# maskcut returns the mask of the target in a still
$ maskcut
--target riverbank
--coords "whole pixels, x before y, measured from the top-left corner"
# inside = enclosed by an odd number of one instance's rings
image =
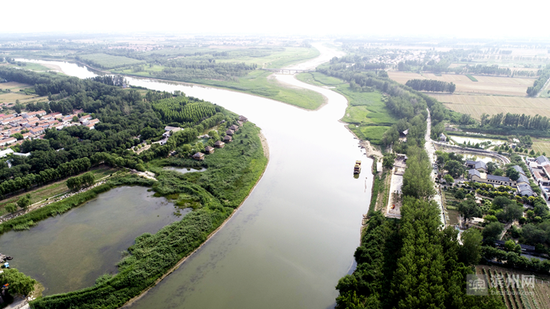
[[[156,286],[161,282],[167,277],[175,271],[204,246],[208,243],[210,239],[216,235],[230,220],[241,208],[241,207],[252,193],[259,183],[263,177],[265,173],[266,168],[265,167],[262,173],[259,178],[243,201],[240,203],[238,207],[234,209],[232,213],[224,220],[222,224],[208,235],[205,241],[189,254],[180,260],[161,277],[155,281],[155,283],[144,290],[137,296],[131,299],[124,304],[121,308],[125,308],[130,306],[137,301],[147,294],[147,292]],[[263,151],[265,156],[268,161],[266,167],[269,162],[269,148],[267,142],[267,140],[263,134],[259,133],[258,135],[261,141]]]

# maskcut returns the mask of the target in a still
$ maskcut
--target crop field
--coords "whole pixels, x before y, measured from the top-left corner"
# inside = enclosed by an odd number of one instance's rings
[[[522,279],[525,275],[529,276],[535,274],[525,271],[521,271],[494,266],[482,266],[480,265],[476,267],[476,274],[485,276],[488,281],[488,283],[502,281],[498,286],[494,292],[499,298],[500,296],[507,308],[511,309],[534,308],[550,308],[550,277],[541,275],[535,275],[533,288],[527,284],[523,284]],[[513,284],[513,277],[519,278],[518,284]]]
[[[21,89],[29,88],[33,86],[29,86],[31,85],[15,82],[8,82],[4,83],[0,83],[0,89],[9,89],[13,92],[16,92],[20,90]]]
[[[429,79],[456,83],[456,89],[455,94],[467,93],[470,94],[486,94],[501,95],[522,96],[526,96],[526,91],[528,87],[532,85],[535,80],[534,78],[520,78],[500,77],[476,75],[473,76],[479,81],[474,82],[464,75],[448,74],[437,76],[431,73],[422,73],[422,75],[417,73],[390,71],[388,73],[391,79],[403,84],[412,79]]]
[[[104,68],[108,69],[122,66],[138,64],[144,63],[143,61],[121,56],[117,56],[98,53],[99,54],[93,54],[83,55],[79,57],[83,59],[94,63]]]
[[[311,84],[321,86],[337,86],[345,83],[343,80],[333,77],[325,75],[319,72],[309,72],[307,73],[300,73],[296,75],[296,78],[301,81]]]
[[[532,148],[535,152],[544,153],[545,153],[548,155],[550,155],[550,139],[532,139],[533,143]]]
[[[284,51],[270,50],[266,50],[266,54],[269,53],[268,55],[257,57],[247,56],[216,60],[218,62],[243,62],[247,64],[257,64],[259,68],[281,68],[298,62],[303,61],[317,57],[320,54],[318,50],[314,48],[292,47],[285,47]]]
[[[473,95],[454,95],[435,94],[430,96],[432,96],[449,108],[460,113],[466,113],[479,120],[481,115],[484,113],[491,115],[501,113],[509,113],[524,114],[533,116],[537,114],[543,116],[550,117],[550,98],[507,97],[503,96]]]

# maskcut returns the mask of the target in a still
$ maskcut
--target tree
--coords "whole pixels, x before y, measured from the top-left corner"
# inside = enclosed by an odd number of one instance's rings
[[[464,221],[464,225],[470,218],[482,216],[481,215],[481,210],[475,202],[474,200],[468,199],[464,201],[462,201],[459,205],[458,210],[462,214]]]
[[[498,165],[496,163],[492,162],[488,162],[487,165],[487,170],[488,174],[493,174],[493,173],[498,167]]]
[[[396,159],[396,154],[394,153],[385,153],[383,157],[383,167],[389,169],[390,169],[393,167],[395,159]]]
[[[450,161],[447,161],[444,168],[446,169],[453,178],[457,178],[458,177],[464,173],[464,169],[461,163],[457,161],[453,160],[448,160]]]
[[[447,174],[444,177],[445,180],[447,184],[451,185],[454,184],[454,179],[451,175]]]
[[[21,208],[26,209],[31,203],[31,198],[30,194],[26,194],[26,195],[22,197],[17,201],[17,205]]]
[[[516,181],[518,180],[520,176],[519,172],[512,167],[509,167],[506,171],[506,176],[510,178],[511,180]]]
[[[9,204],[5,206],[5,210],[10,213],[14,213],[17,209],[17,205],[12,203],[10,204]]]
[[[479,230],[474,228],[470,228],[461,234],[462,245],[459,249],[459,260],[466,265],[477,265],[481,259],[482,245],[482,241],[483,239],[482,234]]]
[[[34,285],[37,284],[37,281],[13,268],[5,269],[3,273],[0,277],[0,285],[9,284],[8,291],[11,295],[15,295],[26,296],[34,290]]]
[[[489,244],[494,244],[494,243],[500,236],[504,228],[504,224],[503,224],[499,222],[493,222],[485,226],[485,227],[482,232],[484,243]]]

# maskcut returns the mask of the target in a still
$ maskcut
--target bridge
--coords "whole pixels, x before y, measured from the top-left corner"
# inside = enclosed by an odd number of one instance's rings
[[[290,74],[290,75],[299,73],[310,72],[314,72],[314,70],[308,70],[294,69],[276,68],[262,68],[262,70],[270,71],[275,73],[282,74]]]

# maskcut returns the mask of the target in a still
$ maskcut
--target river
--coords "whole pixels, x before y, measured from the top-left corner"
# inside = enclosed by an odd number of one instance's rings
[[[362,215],[368,211],[372,182],[371,161],[358,146],[358,142],[339,120],[344,114],[347,102],[344,97],[328,89],[305,84],[288,75],[276,76],[279,81],[320,92],[328,99],[327,104],[316,111],[309,111],[271,100],[237,92],[200,86],[192,86],[128,77],[129,84],[165,91],[179,90],[189,95],[215,103],[246,117],[260,127],[269,144],[270,160],[264,175],[248,198],[225,226],[178,269],[131,306],[137,308],[332,308],[337,294],[335,286],[340,278],[351,270],[354,264],[353,253],[359,244]],[[75,76],[88,77],[90,72],[80,67],[81,74],[74,63],[48,62],[60,67],[63,71]],[[353,165],[358,159],[363,161],[363,170],[358,180],[353,177]],[[333,58],[335,51],[322,47],[320,60]],[[299,66],[306,69],[320,62],[318,58]]]

